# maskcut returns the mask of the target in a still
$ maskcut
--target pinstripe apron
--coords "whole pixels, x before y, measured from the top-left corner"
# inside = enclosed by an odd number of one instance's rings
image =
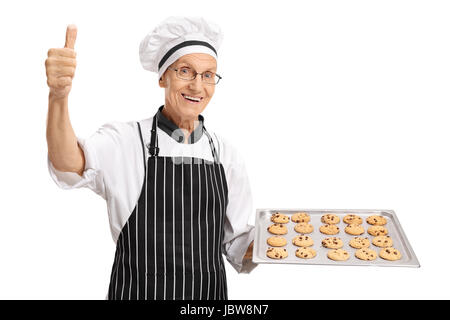
[[[222,253],[223,228],[228,199],[228,192],[224,169],[220,162],[212,140],[203,125],[203,131],[208,137],[214,161],[188,157],[160,157],[156,132],[157,124],[156,114],[153,118],[150,143],[148,147],[150,156],[146,160],[141,128],[138,122],[139,133],[144,155],[145,177],[140,196],[133,211],[118,237],[114,262],[109,285],[108,299],[165,299],[170,300],[227,299],[227,289],[225,268]]]

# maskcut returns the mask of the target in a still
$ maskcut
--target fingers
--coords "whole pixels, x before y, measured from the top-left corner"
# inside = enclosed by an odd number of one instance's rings
[[[65,88],[67,86],[71,86],[72,82],[72,81],[71,77],[57,77],[51,76],[47,78],[47,83],[50,88],[61,89]]]
[[[75,68],[73,67],[60,66],[56,67],[51,66],[46,69],[47,76],[52,76],[59,77],[64,76],[62,77],[67,77],[74,78]]]
[[[72,80],[74,76],[74,74],[75,69],[71,68],[67,67],[69,68],[62,68],[58,70],[54,71],[50,69],[47,70],[47,83],[50,88],[60,89],[72,85]]]
[[[76,53],[73,49],[65,48],[52,48],[48,50],[48,56],[60,56],[75,59],[76,57]]]
[[[47,67],[54,65],[63,66],[76,67],[77,63],[77,62],[75,59],[57,55],[53,55],[49,56],[45,63],[46,67]]]
[[[71,24],[72,25],[68,25],[66,32],[65,48],[74,49],[74,47],[77,35],[77,28],[76,26]]]
[[[76,60],[72,58],[69,58],[57,55],[52,55],[47,58],[45,62],[46,72],[47,78],[52,78],[69,77],[71,80],[74,76],[76,68]],[[48,81],[49,85],[56,83],[55,80]]]

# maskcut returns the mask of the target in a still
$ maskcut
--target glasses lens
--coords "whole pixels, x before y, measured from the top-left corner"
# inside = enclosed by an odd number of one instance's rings
[[[203,81],[209,84],[215,84],[216,82],[216,77],[215,73],[211,72],[206,72],[204,73],[203,74]]]
[[[177,70],[177,74],[178,78],[185,80],[191,80],[195,79],[197,75],[196,71],[188,67],[182,67],[178,69]],[[208,84],[216,84],[219,82],[220,78],[216,73],[208,71],[207,71],[202,74],[202,81]]]
[[[183,68],[178,69],[177,74],[179,77],[180,78],[186,80],[191,80],[195,78],[195,74],[194,70],[191,69],[186,67],[181,67]]]

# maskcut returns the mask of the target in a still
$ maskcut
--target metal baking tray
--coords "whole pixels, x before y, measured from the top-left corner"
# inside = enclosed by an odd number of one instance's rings
[[[392,210],[382,210],[328,209],[257,209],[255,221],[255,236],[253,254],[253,262],[258,263],[324,265],[359,266],[421,267],[419,262],[406,236],[394,211]],[[349,241],[355,236],[347,234],[344,230],[347,224],[342,221],[346,214],[355,214],[360,216],[363,220],[363,225],[365,233],[358,237],[368,237],[371,243],[369,248],[375,250],[378,254],[382,248],[373,245],[372,240],[374,237],[368,234],[367,230],[371,225],[366,222],[366,218],[372,215],[380,215],[386,218],[387,222],[385,226],[388,231],[388,235],[393,239],[393,247],[399,250],[402,255],[401,259],[394,261],[388,261],[378,256],[375,260],[369,261],[361,260],[354,256],[357,249],[353,248],[349,245]],[[270,217],[277,211],[290,217],[297,212],[305,212],[309,214],[311,218],[310,224],[314,225],[314,231],[308,235],[313,239],[314,243],[312,247],[316,252],[316,257],[309,259],[303,259],[296,257],[295,252],[298,247],[293,244],[292,239],[296,236],[301,234],[293,230],[296,223],[289,221],[286,225],[289,233],[281,236],[287,239],[287,243],[284,247],[288,252],[288,257],[281,259],[272,259],[266,256],[266,251],[270,247],[266,242],[268,238],[274,235],[267,231],[268,227],[273,224]],[[347,251],[350,255],[349,259],[345,261],[336,261],[332,260],[327,257],[328,248],[323,247],[321,243],[323,239],[329,237],[340,237],[344,243],[343,249]],[[322,215],[332,213],[340,217],[340,221],[337,225],[341,231],[335,235],[326,235],[321,233],[319,229],[322,224],[321,219]]]

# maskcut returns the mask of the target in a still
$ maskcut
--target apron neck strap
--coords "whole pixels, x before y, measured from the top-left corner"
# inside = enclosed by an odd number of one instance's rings
[[[209,142],[213,158],[215,163],[219,163],[219,158],[216,150],[215,147],[214,143],[211,137],[207,131],[203,123],[203,132],[207,135]]]
[[[151,134],[150,142],[147,146],[149,154],[153,157],[157,157],[159,153],[158,141],[157,130],[158,119],[157,115],[158,113],[157,112],[153,118],[151,131],[150,136]],[[203,132],[207,135],[209,142],[213,158],[215,163],[219,163],[219,158],[212,139],[205,127],[203,123],[202,125],[203,129]]]
[[[156,156],[157,157],[159,153],[158,140],[157,131],[156,133],[157,127],[158,118],[157,120],[157,114],[155,114],[155,115],[153,118],[151,131],[150,136],[151,136],[150,143],[151,144],[147,145],[149,153],[152,157]]]

